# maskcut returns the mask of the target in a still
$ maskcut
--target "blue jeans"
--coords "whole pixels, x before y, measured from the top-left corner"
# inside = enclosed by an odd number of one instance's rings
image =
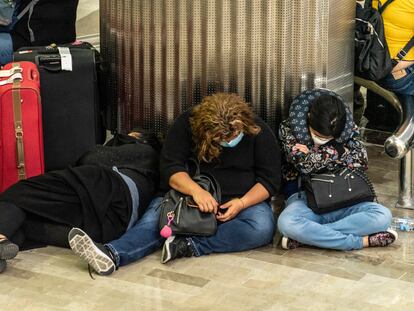
[[[196,256],[206,255],[214,252],[219,253],[234,252],[245,251],[265,245],[271,242],[275,231],[275,222],[273,213],[269,204],[265,202],[261,202],[242,211],[233,219],[227,222],[220,224],[215,235],[208,237],[191,237],[190,239]]]
[[[1,33],[0,31],[0,65],[4,65],[12,61],[13,59],[13,46],[12,39],[9,33]]]
[[[268,203],[263,202],[242,211],[232,220],[219,225],[216,234],[210,237],[193,237],[189,238],[195,254],[197,256],[205,255],[214,252],[232,252],[248,250],[270,243],[273,237],[275,228],[275,223],[273,213]],[[151,202],[147,210],[143,216],[134,226],[118,239],[107,244],[108,248],[112,251],[115,256],[116,266],[123,266],[135,261],[157,250],[163,244],[164,240],[160,235],[158,226],[160,211],[159,206],[163,197],[158,197]]]
[[[164,238],[160,236],[158,224],[160,215],[160,204],[163,198],[161,197],[157,197],[152,200],[143,216],[138,220],[132,228],[131,228],[117,240],[112,241],[106,245],[115,256],[115,263],[117,267],[126,265],[150,254],[160,248],[164,241]]]
[[[392,74],[387,75],[386,77],[378,82],[381,86],[389,90],[398,94],[413,95],[414,95],[414,65],[410,65],[412,66],[405,68],[407,75],[397,80],[394,78]]]
[[[301,243],[327,249],[346,250],[359,249],[363,248],[363,237],[376,232],[384,231],[390,226],[392,215],[388,208],[374,202],[363,202],[350,207],[319,215],[314,213],[307,205],[304,192],[299,199],[299,192],[288,198],[285,209],[278,218],[278,230],[285,236],[294,239]]]

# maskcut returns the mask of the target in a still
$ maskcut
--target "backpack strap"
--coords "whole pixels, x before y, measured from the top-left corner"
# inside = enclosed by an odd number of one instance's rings
[[[19,21],[25,14],[29,12],[29,17],[27,23],[28,30],[30,35],[30,42],[32,42],[32,44],[35,40],[34,32],[30,26],[30,23],[34,8],[36,5],[40,0],[32,0],[18,15],[16,18],[16,19],[15,23]]]
[[[33,7],[41,0],[33,0],[18,14],[17,18],[16,16],[17,21],[21,19],[28,11],[29,13],[29,10],[33,10]]]
[[[364,6],[362,7],[367,8],[372,7],[372,0],[365,0],[364,2]]]
[[[403,60],[408,53],[414,46],[414,35],[410,40],[397,54],[398,61],[396,62]]]
[[[395,1],[393,0],[388,0],[387,2],[382,5],[380,1],[378,1],[379,5],[378,7],[378,11],[381,15],[385,9],[393,2]]]

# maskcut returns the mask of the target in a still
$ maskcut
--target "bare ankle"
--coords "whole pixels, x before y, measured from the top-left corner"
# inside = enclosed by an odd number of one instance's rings
[[[368,236],[364,236],[363,239],[363,246],[364,248],[369,247],[369,238]]]

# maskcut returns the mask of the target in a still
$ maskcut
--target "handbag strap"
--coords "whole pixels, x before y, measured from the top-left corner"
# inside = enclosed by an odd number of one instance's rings
[[[195,176],[200,175],[200,167],[199,162],[195,159],[191,157],[191,158],[188,159],[185,165],[190,176],[190,177],[194,177]],[[190,175],[191,167],[190,168],[191,163],[193,166],[194,164],[195,170],[194,174]]]
[[[190,172],[190,166],[192,163],[195,167],[195,173],[191,176],[190,174],[190,176],[193,180],[197,182],[197,179],[201,179],[206,178],[208,179],[211,186],[213,188],[212,191],[217,194],[218,200],[219,201],[221,201],[221,189],[220,185],[214,176],[211,174],[203,172],[202,174],[200,171],[200,166],[198,161],[193,158],[190,158],[186,163],[186,167],[188,172]]]
[[[221,195],[222,197],[221,191],[221,187],[220,185],[214,176],[208,173],[204,173],[201,175],[203,175],[209,179],[214,192],[214,193],[218,194],[217,195],[219,205],[221,202]]]

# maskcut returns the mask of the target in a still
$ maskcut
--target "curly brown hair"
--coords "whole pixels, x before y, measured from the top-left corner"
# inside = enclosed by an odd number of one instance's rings
[[[195,144],[197,156],[199,161],[210,162],[218,158],[222,150],[221,141],[228,139],[233,136],[235,132],[242,131],[248,135],[257,135],[261,129],[254,121],[254,114],[252,110],[244,100],[239,95],[228,93],[218,93],[205,97],[200,104],[194,107],[190,119],[190,124],[192,133],[192,137]]]

